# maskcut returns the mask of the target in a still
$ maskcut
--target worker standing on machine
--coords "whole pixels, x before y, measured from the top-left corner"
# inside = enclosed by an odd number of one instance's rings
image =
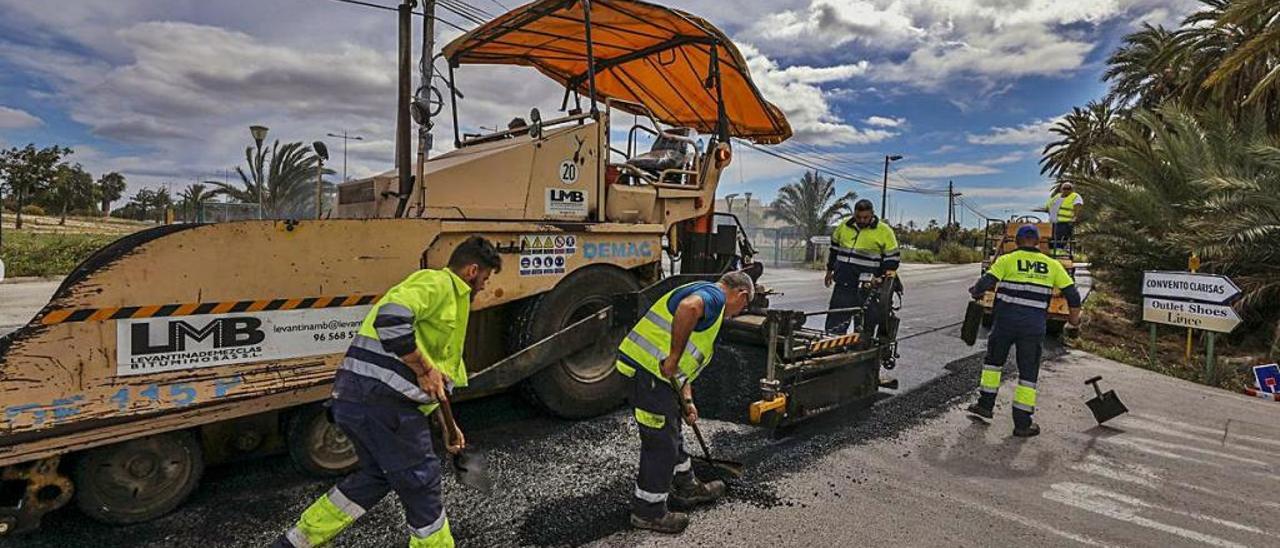
[[[894,278],[900,263],[900,254],[894,230],[875,215],[873,203],[863,198],[855,204],[853,216],[838,223],[833,233],[824,282],[825,286],[833,289],[828,307],[833,310],[862,306],[868,295],[862,289],[862,284],[877,278]],[[828,334],[843,335],[848,331],[853,312],[837,312],[827,314],[825,329]],[[862,331],[873,333],[881,313],[873,310],[865,310],[864,317],[867,324]]]
[[[442,502],[440,461],[433,450],[428,416],[454,386],[465,386],[467,375],[462,356],[471,300],[484,288],[491,273],[501,270],[501,258],[492,243],[474,235],[454,248],[446,269],[417,271],[387,292],[368,313],[337,372],[331,402],[332,418],[351,441],[361,467],[306,509],[295,526],[277,540],[277,547],[308,547],[326,544],[393,490],[403,506],[411,533],[410,548],[454,546]],[[446,449],[455,454],[465,446],[465,439],[457,439]]]
[[[1014,436],[1027,437],[1038,435],[1041,429],[1032,420],[1037,401],[1037,381],[1041,358],[1041,343],[1046,331],[1047,312],[1054,289],[1059,289],[1068,302],[1070,325],[1080,325],[1081,297],[1072,279],[1060,262],[1042,253],[1039,248],[1039,233],[1037,227],[1028,224],[1019,228],[1016,234],[1017,250],[1000,256],[969,292],[974,299],[980,299],[992,286],[996,288],[994,316],[981,375],[978,401],[967,408],[968,413],[985,421],[993,418],[996,397],[1000,386],[1003,366],[1012,347],[1016,346],[1019,381],[1015,390],[1013,408]]]
[[[754,297],[754,282],[746,273],[736,271],[725,274],[718,282],[696,282],[676,288],[659,299],[636,324],[620,345],[616,367],[632,383],[630,400],[638,424],[641,441],[639,472],[632,501],[631,522],[634,527],[672,534],[683,532],[689,521],[685,513],[668,511],[668,500],[683,507],[715,500],[725,493],[725,484],[719,480],[703,483],[692,472],[691,459],[683,448],[680,418],[692,424],[698,420],[691,384],[710,361],[722,321],[742,313]]]
[[[1074,232],[1074,222],[1082,210],[1083,200],[1079,194],[1074,192],[1074,185],[1070,182],[1062,182],[1057,192],[1052,193],[1045,206],[1052,228],[1052,236],[1050,240],[1050,248],[1055,251],[1061,249],[1068,248]]]

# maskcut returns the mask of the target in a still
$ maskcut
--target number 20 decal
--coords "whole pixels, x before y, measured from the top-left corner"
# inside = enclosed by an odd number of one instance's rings
[[[565,160],[560,164],[559,175],[561,182],[565,184],[571,184],[576,183],[579,177],[579,166],[571,160]]]

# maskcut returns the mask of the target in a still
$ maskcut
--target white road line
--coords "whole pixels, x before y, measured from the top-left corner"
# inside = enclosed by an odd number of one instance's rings
[[[1127,436],[1132,441],[1141,444],[1172,450],[1183,450],[1235,461],[1264,468],[1270,468],[1273,466],[1268,463],[1263,461],[1242,457],[1227,453],[1161,441],[1148,438],[1133,436]]]
[[[1143,502],[1120,494],[1119,498],[1107,495],[1119,495],[1087,485],[1068,482],[1052,484],[1050,489],[1042,493],[1042,497],[1073,507],[1100,515],[1207,544],[1228,548],[1244,548],[1244,545],[1225,539],[1158,521],[1137,515],[1137,510],[1143,505],[1130,503],[1130,501]]]
[[[1071,466],[1072,470],[1079,471],[1122,482],[1140,485],[1154,489],[1158,487],[1157,482],[1160,478],[1145,468],[1137,465],[1136,469],[1095,454],[1086,455],[1086,462],[1078,463]]]
[[[971,500],[958,497],[953,494],[948,494],[947,499],[959,502],[974,509],[1007,521],[1015,522],[1026,527],[1043,531],[1089,546],[1110,547],[1110,545],[1084,535],[1061,530],[1049,525],[1018,514],[996,508]],[[913,491],[917,496],[926,497],[936,497],[938,493],[927,491],[907,485],[902,487],[909,491]]]
[[[1198,432],[1212,435],[1221,440],[1224,436],[1224,430],[1226,430],[1226,438],[1229,439],[1233,438],[1276,447],[1280,448],[1280,440],[1230,433],[1228,428],[1215,428],[1183,423],[1166,417],[1136,413],[1135,416],[1160,424],[1177,428],[1188,431]]]
[[[1172,459],[1193,462],[1207,466],[1218,467],[1223,467],[1220,464],[1210,461],[1161,450],[1139,444],[1129,439],[1114,437],[1110,438],[1098,438],[1101,442],[1125,447],[1153,455],[1160,456]]]
[[[1275,455],[1275,451],[1255,448],[1239,444],[1224,445],[1220,432],[1213,438],[1181,431],[1169,428],[1168,425],[1141,418],[1128,418],[1118,426],[1134,428],[1166,436],[1194,441],[1219,447],[1226,447],[1270,456]]]

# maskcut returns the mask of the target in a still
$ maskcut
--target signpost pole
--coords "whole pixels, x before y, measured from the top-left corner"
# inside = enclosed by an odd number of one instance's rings
[[[1209,331],[1206,336],[1206,384],[1215,384],[1215,359],[1214,354],[1215,332]]]
[[[1189,327],[1187,328],[1184,363],[1190,365],[1191,361],[1192,343],[1192,335],[1193,329]],[[1188,260],[1188,267],[1190,272],[1196,273],[1200,264],[1199,258],[1196,254],[1192,253]]]
[[[1153,322],[1154,323],[1150,323],[1150,339],[1149,362],[1150,366],[1154,370],[1157,363],[1157,324]]]

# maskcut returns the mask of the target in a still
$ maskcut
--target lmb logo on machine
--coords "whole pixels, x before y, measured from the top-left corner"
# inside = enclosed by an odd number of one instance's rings
[[[262,327],[262,320],[252,317],[225,317],[211,320],[202,325],[194,325],[185,320],[175,319],[166,320],[159,326],[149,322],[129,325],[129,348],[132,358],[127,366],[131,369],[147,369],[222,360],[233,357],[238,358],[251,357],[261,351],[257,346],[265,340],[266,334]],[[153,340],[153,327],[162,327],[165,334],[164,340]]]

